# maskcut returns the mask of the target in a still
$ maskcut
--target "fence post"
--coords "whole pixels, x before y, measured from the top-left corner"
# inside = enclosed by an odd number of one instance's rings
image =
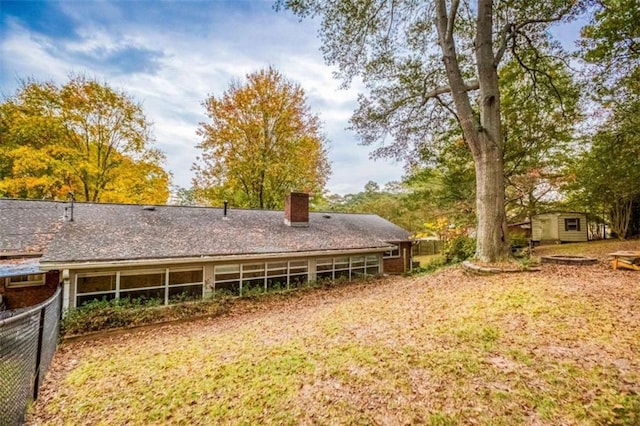
[[[34,381],[34,390],[33,399],[36,400],[38,395],[40,378],[40,367],[42,354],[43,340],[44,325],[45,315],[46,306],[43,306],[40,310],[39,326],[38,337],[37,354],[36,361],[36,367]]]

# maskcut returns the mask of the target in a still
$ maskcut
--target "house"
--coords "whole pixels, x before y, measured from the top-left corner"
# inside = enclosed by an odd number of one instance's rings
[[[94,299],[139,298],[159,298],[166,303],[187,298],[200,298],[218,292],[241,294],[251,288],[294,287],[308,281],[325,280],[348,280],[385,273],[402,273],[411,266],[411,243],[405,230],[375,215],[361,214],[309,212],[309,196],[302,193],[292,193],[287,198],[284,211],[273,211],[201,207],[81,203],[0,199],[0,252],[37,256],[37,270],[32,259],[28,272],[6,265],[5,286],[0,288],[11,306],[13,276],[34,276],[29,286],[46,292],[49,281],[57,277],[64,287],[63,307],[72,308]],[[42,284],[36,284],[35,275],[44,276]]]
[[[54,293],[59,284],[59,271],[48,272],[40,270],[39,259],[61,225],[62,214],[57,210],[58,203],[34,201],[28,202],[20,200],[0,200],[0,307],[13,310],[36,304],[45,300]]]
[[[547,242],[554,242],[558,243],[571,242],[579,242],[588,241],[588,230],[586,214],[577,212],[553,212],[533,216],[531,220],[531,238],[534,243]]]

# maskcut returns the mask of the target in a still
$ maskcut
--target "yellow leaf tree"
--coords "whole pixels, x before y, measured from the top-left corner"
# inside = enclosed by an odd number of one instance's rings
[[[52,83],[25,81],[15,95],[6,99],[0,106],[0,196],[24,198],[65,198],[71,190],[79,201],[105,201],[163,203],[167,201],[170,175],[162,169],[164,154],[151,146],[152,142],[149,123],[140,106],[124,93],[116,91],[105,84],[80,76],[71,76],[68,82],[60,87]]]
[[[233,82],[220,98],[211,96],[203,104],[210,121],[201,124],[198,133],[204,140],[197,146],[203,152],[193,168],[196,174],[193,183],[198,197],[211,204],[219,204],[224,200],[229,200],[235,206],[265,209],[281,208],[286,194],[293,189],[320,195],[329,175],[330,169],[319,119],[308,107],[304,90],[284,77],[280,72],[271,67],[246,75],[246,83]]]

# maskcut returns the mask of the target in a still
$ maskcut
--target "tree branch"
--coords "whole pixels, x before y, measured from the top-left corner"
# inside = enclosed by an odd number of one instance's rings
[[[444,86],[438,87],[426,93],[426,81],[425,81],[422,98],[423,98],[421,106],[424,106],[431,98],[436,98],[440,95],[447,93],[451,93],[451,89],[450,86]],[[475,79],[465,83],[464,91],[466,92],[479,89],[479,80]]]
[[[452,39],[453,35],[455,20],[456,19],[459,6],[459,0],[453,0],[451,5],[451,9],[447,21],[446,36],[448,40]]]
[[[539,24],[556,22],[560,20],[570,11],[572,6],[570,4],[557,15],[547,18],[541,18],[531,19],[519,22],[513,23],[510,22],[506,23],[500,32],[500,44],[494,58],[494,65],[497,67],[501,61],[507,48],[508,41],[513,39],[517,33],[518,33],[526,26],[534,24]]]

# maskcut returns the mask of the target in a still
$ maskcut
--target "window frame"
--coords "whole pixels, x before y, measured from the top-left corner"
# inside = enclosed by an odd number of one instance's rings
[[[383,254],[383,259],[399,258],[401,255],[400,244],[390,244],[394,247],[392,250],[386,251]]]
[[[581,230],[580,218],[564,218],[564,224],[565,232],[580,232]]]
[[[33,287],[44,286],[46,283],[46,273],[35,273],[31,274],[25,274],[17,275],[9,277],[5,277],[5,284],[6,288],[18,288]],[[17,277],[27,277],[27,280],[17,281],[12,281],[12,279]],[[32,277],[38,276],[39,275],[42,277],[38,279],[32,279]]]
[[[205,283],[205,269],[203,265],[201,266],[195,266],[171,267],[147,269],[118,270],[114,271],[88,272],[79,272],[75,274],[74,281],[74,301],[75,307],[78,307],[78,300],[79,296],[92,296],[113,295],[113,299],[122,299],[123,294],[144,290],[162,290],[162,297],[163,305],[170,305],[170,290],[182,287],[202,286],[201,297],[204,297]],[[87,277],[99,277],[101,276],[108,276],[114,278],[114,290],[78,293],[78,283],[79,279]],[[149,275],[152,274],[160,274],[163,276],[162,285],[145,287],[140,287],[121,289],[121,276],[125,277],[139,275]],[[170,276],[171,272],[185,272],[188,271],[200,271],[203,279],[199,282],[195,282],[175,284],[170,284]]]

